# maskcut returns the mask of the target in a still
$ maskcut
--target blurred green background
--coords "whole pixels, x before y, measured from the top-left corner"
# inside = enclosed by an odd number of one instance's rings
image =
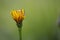
[[[13,9],[16,10],[23,9],[21,8],[25,9],[25,18],[23,22],[22,32],[22,36],[23,40],[60,40],[59,36],[60,38],[60,31],[59,33],[60,30],[58,26],[56,25],[57,17],[59,13],[60,9],[59,11],[60,7],[60,0],[0,0],[0,40],[19,40],[18,28],[17,27],[15,22],[12,18],[11,14],[10,13]]]

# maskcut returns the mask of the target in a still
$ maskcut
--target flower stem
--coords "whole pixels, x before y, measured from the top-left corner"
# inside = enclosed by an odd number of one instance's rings
[[[20,40],[22,40],[22,22],[18,23],[17,24],[18,30],[19,32]]]
[[[19,32],[20,40],[22,40],[22,28],[17,29],[19,30]]]

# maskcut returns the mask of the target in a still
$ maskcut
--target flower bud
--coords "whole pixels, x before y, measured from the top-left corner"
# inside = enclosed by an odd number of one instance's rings
[[[13,19],[18,23],[22,22],[24,19],[24,15],[25,17],[24,13],[24,9],[19,9],[21,10],[13,10],[11,13]]]

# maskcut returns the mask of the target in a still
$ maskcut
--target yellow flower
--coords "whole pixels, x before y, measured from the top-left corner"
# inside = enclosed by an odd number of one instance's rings
[[[11,13],[12,16],[14,20],[18,23],[22,22],[24,20],[24,16],[25,12],[24,14],[24,9],[19,9],[21,10],[13,10]]]

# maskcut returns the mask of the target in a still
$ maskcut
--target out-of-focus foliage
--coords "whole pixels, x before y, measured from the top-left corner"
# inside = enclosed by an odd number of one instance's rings
[[[60,36],[60,30],[58,26],[56,24],[57,17],[60,11],[60,0],[0,0],[0,40],[19,40],[19,35],[18,37],[19,33],[18,35],[18,29],[15,22],[12,18],[10,14],[10,11],[14,9],[16,10],[19,9],[24,8],[25,10],[25,16],[26,16],[24,21],[23,22],[22,35],[23,40],[57,40],[58,37],[58,40],[60,40],[59,38]]]

